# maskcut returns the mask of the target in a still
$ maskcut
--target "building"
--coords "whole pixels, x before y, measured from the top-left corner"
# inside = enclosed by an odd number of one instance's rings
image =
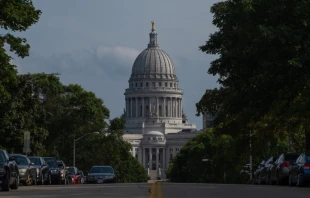
[[[147,171],[150,178],[165,178],[165,171],[168,167],[171,160],[179,151],[186,142],[197,134],[195,124],[188,123],[187,119],[182,107],[182,101],[183,93],[178,84],[179,82],[175,72],[175,67],[173,62],[167,53],[160,49],[157,39],[157,34],[155,30],[155,23],[152,21],[152,29],[149,35],[149,43],[146,49],[140,53],[134,62],[131,75],[129,81],[129,86],[125,91],[126,111],[125,109],[126,125],[126,131],[124,135],[124,140],[132,144],[131,152],[139,161]]]

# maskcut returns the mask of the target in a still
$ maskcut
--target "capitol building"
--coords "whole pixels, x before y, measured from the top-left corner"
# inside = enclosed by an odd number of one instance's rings
[[[139,54],[133,63],[132,72],[129,81],[129,85],[124,94],[126,103],[125,113],[126,121],[126,127],[123,139],[132,144],[131,154],[138,159],[138,160],[147,171],[149,177],[153,179],[160,178],[165,178],[165,173],[173,157],[177,155],[182,146],[190,139],[197,135],[195,124],[187,123],[187,119],[182,107],[182,99],[183,93],[178,84],[179,82],[175,72],[175,67],[173,61],[166,52],[160,49],[157,39],[158,34],[155,30],[155,23],[152,21],[152,29],[149,35],[149,43],[146,49]]]

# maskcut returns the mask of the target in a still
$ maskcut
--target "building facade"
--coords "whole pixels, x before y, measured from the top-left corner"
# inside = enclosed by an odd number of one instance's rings
[[[157,39],[157,33],[155,30],[155,23],[152,21],[152,29],[149,35],[149,43],[146,49],[139,54],[133,65],[128,87],[124,92],[126,105],[125,115],[126,119],[126,131],[124,135],[124,140],[132,144],[131,152],[139,161],[146,170],[151,178],[165,178],[165,171],[168,167],[171,160],[179,151],[186,142],[197,134],[195,124],[188,123],[182,107],[182,101],[183,93],[178,84],[179,82],[175,72],[175,67],[173,62],[167,53],[160,49]]]

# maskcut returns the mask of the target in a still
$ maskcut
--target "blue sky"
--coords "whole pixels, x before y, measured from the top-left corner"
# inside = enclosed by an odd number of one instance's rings
[[[99,97],[103,99],[105,104],[111,111],[111,119],[121,115],[125,106],[124,92],[127,87],[133,63],[137,55],[147,47],[152,20],[156,21],[156,28],[160,48],[167,52],[173,60],[175,65],[177,74],[180,81],[179,86],[184,91],[183,107],[191,123],[197,123],[197,129],[202,129],[202,118],[195,116],[196,110],[195,105],[207,89],[217,87],[216,78],[206,73],[211,63],[216,57],[201,52],[198,48],[208,40],[210,34],[217,30],[212,24],[213,17],[210,11],[210,7],[220,0],[171,0],[167,1],[163,0],[152,1],[144,0],[41,0],[34,0],[34,5],[43,12],[39,22],[23,33],[18,33],[19,36],[26,37],[31,47],[30,57],[23,59],[15,59],[14,63],[18,66],[19,73],[47,72],[45,73],[57,72],[61,73],[60,79],[65,84],[73,83],[82,85],[86,90],[93,91]]]

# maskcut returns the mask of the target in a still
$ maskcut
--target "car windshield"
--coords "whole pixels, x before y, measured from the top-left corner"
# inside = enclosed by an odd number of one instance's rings
[[[19,165],[28,165],[28,163],[27,158],[19,156],[14,156],[15,160],[18,166]]]
[[[58,168],[56,161],[55,162],[54,158],[44,158],[44,160],[49,166],[50,167],[54,168]]]
[[[67,171],[71,174],[76,174],[75,171],[76,170],[72,167],[68,167],[70,168],[67,168]]]
[[[0,161],[1,163],[5,162],[5,160],[3,152],[0,151]]]
[[[109,173],[113,174],[114,172],[112,168],[113,167],[105,167],[101,166],[103,167],[92,167],[90,171],[88,172],[91,173]]]
[[[29,157],[30,161],[36,165],[41,165],[41,161],[40,158],[35,158]]]

